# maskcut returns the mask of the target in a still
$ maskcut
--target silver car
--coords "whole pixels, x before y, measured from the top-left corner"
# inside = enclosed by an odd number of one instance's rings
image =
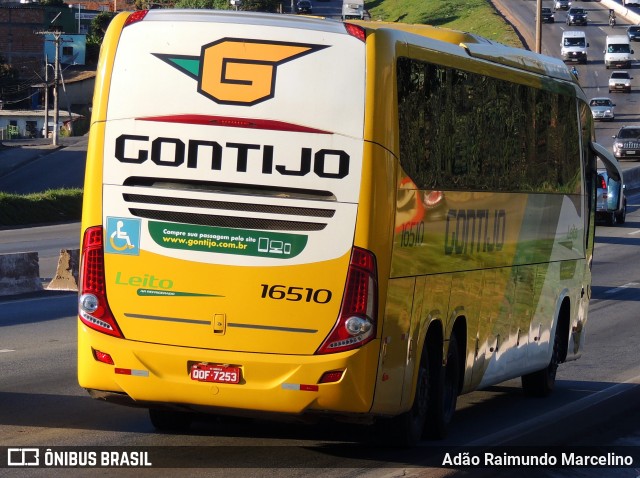
[[[607,225],[625,224],[626,216],[627,201],[625,193],[625,186],[621,181],[617,181],[610,177],[605,169],[598,168],[597,186],[596,217],[599,219],[603,219]]]
[[[572,3],[568,0],[555,0],[554,5],[555,9],[557,10],[561,9],[566,10],[568,10],[571,4]]]
[[[602,120],[613,121],[615,118],[615,114],[614,109],[615,105],[610,98],[606,97],[597,97],[591,99],[589,103],[592,113],[593,118],[596,120]]]

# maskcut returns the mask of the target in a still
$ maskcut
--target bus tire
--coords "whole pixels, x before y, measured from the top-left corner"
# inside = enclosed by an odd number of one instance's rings
[[[188,431],[191,425],[191,416],[189,413],[176,411],[153,409],[149,409],[149,415],[151,423],[157,430],[167,432],[181,432]]]
[[[382,429],[384,440],[387,445],[403,448],[410,448],[416,446],[422,438],[428,413],[430,384],[431,380],[428,354],[425,349],[420,363],[416,385],[416,390],[413,403],[410,410],[397,416],[385,421],[385,425]]]
[[[449,426],[452,420],[456,407],[460,381],[460,358],[456,334],[452,334],[450,338],[447,353],[447,359],[445,365],[438,367],[437,378],[439,379],[433,381],[430,391],[430,400],[426,427],[427,437],[434,439],[442,439],[446,437],[448,433]]]
[[[552,353],[549,365],[543,369],[523,376],[521,377],[522,387],[525,395],[533,397],[546,397],[554,390],[557,369],[561,361],[561,347],[560,324],[557,324]]]
[[[618,213],[615,214],[616,223],[621,225],[626,223],[626,209],[627,203],[625,198],[623,202],[623,206],[622,210]]]

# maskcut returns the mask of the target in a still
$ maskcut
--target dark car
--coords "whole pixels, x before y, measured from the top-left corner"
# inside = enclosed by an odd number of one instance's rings
[[[614,156],[619,159],[626,158],[632,158],[636,159],[640,158],[640,126],[623,126],[615,136],[614,135],[613,150]]]
[[[607,170],[598,168],[596,209],[596,217],[605,221],[607,225],[624,224],[626,221],[626,215],[627,201],[625,193],[625,187],[622,181],[616,181],[608,175]]]
[[[547,7],[542,7],[541,10],[542,22],[545,23],[554,23],[555,20],[554,13],[551,8]]]
[[[640,41],[640,25],[632,25],[627,28],[627,35],[630,41]]]
[[[299,0],[296,5],[296,13],[305,14],[311,14],[312,12],[312,6],[310,1],[308,0]]]
[[[580,8],[572,7],[568,11],[566,18],[566,25],[587,25],[588,21],[587,12],[584,8]]]

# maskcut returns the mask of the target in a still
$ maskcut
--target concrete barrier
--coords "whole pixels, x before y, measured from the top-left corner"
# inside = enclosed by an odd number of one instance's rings
[[[38,291],[43,289],[40,277],[38,252],[24,252],[26,253],[0,254],[0,296],[13,295],[31,292]]]
[[[79,249],[75,249],[71,250],[61,249],[57,267],[56,274],[47,286],[47,290],[61,290],[78,291],[79,256]]]

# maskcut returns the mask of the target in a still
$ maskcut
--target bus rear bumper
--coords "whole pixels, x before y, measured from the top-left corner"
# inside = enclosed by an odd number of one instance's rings
[[[79,384],[95,398],[125,405],[148,407],[170,407],[186,410],[198,411],[202,408],[215,413],[239,415],[285,414],[300,415],[310,412],[325,412],[329,414],[368,414],[371,408],[376,377],[372,370],[377,370],[379,340],[375,340],[356,350],[337,354],[305,356],[250,353],[209,350],[141,343],[112,337],[94,331],[79,324],[78,373]],[[241,380],[238,384],[205,382],[191,379],[190,366],[193,362],[227,365],[241,368]],[[343,371],[341,377],[336,382],[320,383],[325,372]],[[113,365],[97,361],[94,350],[109,355],[113,360]]]

